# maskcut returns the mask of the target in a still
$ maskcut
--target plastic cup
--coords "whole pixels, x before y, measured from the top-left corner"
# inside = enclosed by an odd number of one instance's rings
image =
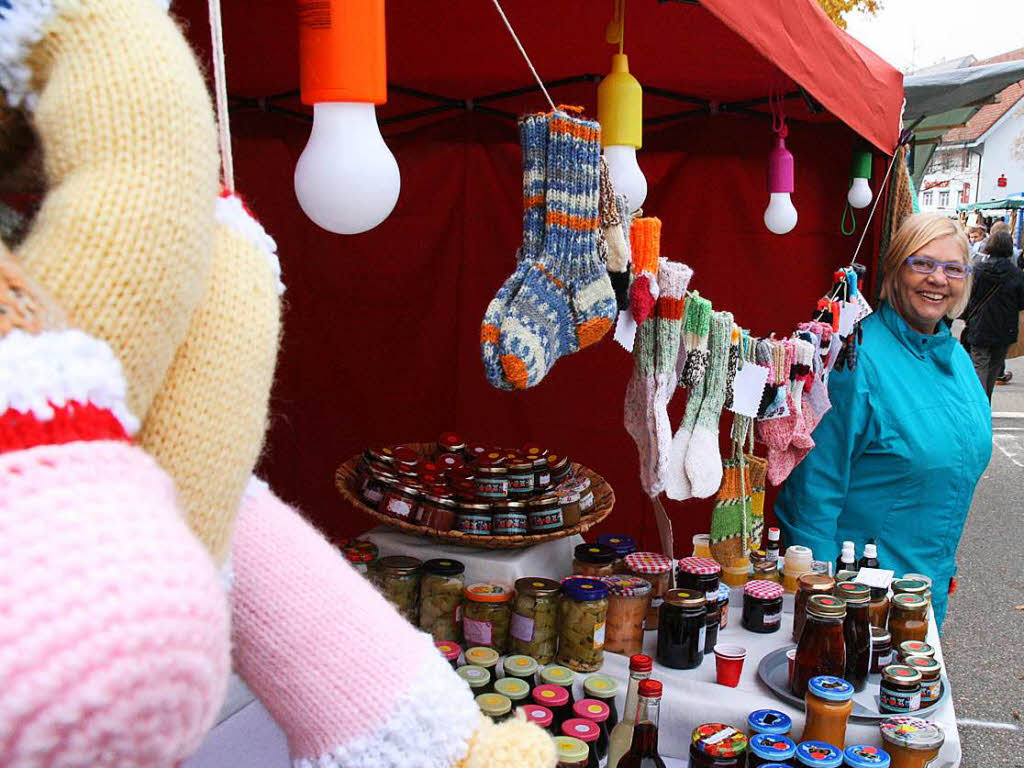
[[[792,680],[796,655],[796,647],[787,651],[788,669],[788,676],[790,681]]]
[[[736,645],[729,645],[719,644],[714,647],[714,652],[716,659],[716,676],[718,684],[730,687],[737,687],[739,682],[746,654],[746,648]]]

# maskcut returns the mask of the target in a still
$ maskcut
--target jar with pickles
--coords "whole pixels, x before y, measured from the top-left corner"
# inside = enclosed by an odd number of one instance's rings
[[[417,558],[405,556],[391,556],[379,559],[370,578],[378,590],[396,609],[408,621],[414,625],[418,623],[421,571],[422,562]]]
[[[541,664],[548,664],[554,658],[558,641],[558,607],[561,585],[553,580],[541,578],[522,578],[515,582],[516,595],[510,626],[510,647],[514,653],[531,657]]]
[[[494,583],[474,583],[464,589],[463,618],[463,633],[467,644],[493,648],[502,654],[507,651],[513,592],[508,586]]]
[[[607,534],[597,537],[597,543],[611,548],[616,553],[616,559],[613,564],[613,573],[620,574],[628,573],[628,568],[625,564],[625,557],[637,550],[637,543],[635,539],[629,536],[618,534]]]
[[[464,565],[455,559],[431,559],[423,563],[420,590],[420,611],[419,624],[420,628],[431,634],[435,641],[459,641],[461,633],[459,623],[460,607],[463,601],[464,583]]]
[[[602,667],[608,604],[608,588],[601,580],[589,578],[571,578],[562,584],[562,598],[559,617],[559,644],[557,656],[558,663],[578,672],[594,672]]]
[[[603,577],[609,593],[605,643],[605,651],[627,655],[633,655],[642,652],[644,634],[644,623],[650,603],[652,587],[648,581],[639,577],[622,575]]]

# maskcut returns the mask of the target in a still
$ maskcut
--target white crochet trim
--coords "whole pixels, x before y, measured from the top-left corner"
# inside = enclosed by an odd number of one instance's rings
[[[32,87],[32,72],[26,61],[32,49],[43,37],[45,26],[55,12],[52,0],[11,0],[13,8],[0,9],[0,87],[6,92],[8,104],[14,107],[27,106],[34,109],[35,97]]]
[[[282,295],[286,289],[281,279],[281,268],[277,253],[277,244],[258,221],[246,211],[241,199],[234,195],[218,197],[215,210],[216,219],[223,224],[247,239],[264,254],[268,264],[276,282],[278,295]]]
[[[15,329],[0,340],[0,413],[10,409],[25,413],[31,412],[37,419],[44,421],[54,417],[53,406],[64,406],[70,401],[89,403],[112,412],[130,436],[139,429],[138,420],[132,415],[125,404],[126,388],[120,363],[108,345],[79,330],[70,330],[32,334]]]
[[[394,703],[390,716],[383,720],[375,731],[353,740],[315,758],[297,758],[292,762],[295,768],[449,768],[467,756],[470,739],[481,724],[481,715],[468,686],[453,673],[450,666],[437,651],[430,636],[418,632],[416,641],[422,647],[410,655],[425,659],[426,663],[409,677],[410,686]]]

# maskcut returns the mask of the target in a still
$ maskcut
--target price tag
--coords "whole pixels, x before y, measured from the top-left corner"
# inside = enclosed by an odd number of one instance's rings
[[[736,374],[733,385],[733,400],[730,410],[734,413],[752,418],[756,417],[770,372],[767,367],[748,362]]]
[[[637,326],[630,310],[624,310],[619,312],[614,337],[615,341],[628,351],[632,352],[633,350]]]
[[[860,306],[851,302],[841,302],[839,327],[838,332],[839,336],[845,338],[852,332],[859,317],[860,311]]]
[[[861,568],[854,580],[855,583],[863,584],[873,588],[883,588],[888,589],[894,577],[894,570],[867,568]]]

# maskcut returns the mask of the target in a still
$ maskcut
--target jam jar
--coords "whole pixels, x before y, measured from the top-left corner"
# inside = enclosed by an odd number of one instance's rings
[[[574,717],[563,722],[562,727],[563,735],[578,739],[586,744],[588,749],[588,755],[587,768],[599,768],[599,760],[597,752],[597,743],[600,736],[600,729],[596,724],[583,718]]]
[[[928,619],[927,615],[928,605],[927,601],[921,596],[913,594],[897,594],[892,597],[889,621],[889,630],[891,634],[894,648],[898,648],[901,643],[909,640],[926,641],[928,626]]]
[[[692,669],[701,665],[704,655],[706,624],[706,603],[704,593],[696,590],[674,589],[668,591],[661,607],[657,639],[656,660],[665,666],[677,669]]]
[[[418,621],[421,573],[420,568],[422,562],[416,558],[404,556],[391,556],[379,559],[372,575],[372,580],[378,590],[398,611],[406,620],[416,626]]]
[[[890,607],[890,603],[887,589],[883,588],[871,588],[871,600],[869,606],[869,620],[872,626],[886,629]]]
[[[778,631],[781,625],[783,594],[783,587],[776,582],[764,581],[749,581],[744,588],[744,599],[742,623],[746,630],[757,633],[770,633]]]
[[[363,539],[354,539],[345,544],[342,551],[347,562],[356,570],[363,574],[367,574],[374,566],[379,556],[378,546],[371,541]]]
[[[731,597],[731,588],[726,584],[720,584],[718,594],[718,602],[720,609],[720,619],[719,626],[720,630],[724,630],[728,626],[729,610],[729,604]]]
[[[534,497],[528,503],[528,529],[530,533],[539,534],[560,530],[563,526],[562,512],[558,497],[552,494]]]
[[[921,689],[922,676],[919,671],[911,667],[903,665],[890,665],[883,670],[880,689],[879,706],[881,712],[900,714],[912,713],[920,709],[922,696]]]
[[[561,585],[554,580],[539,578],[523,578],[517,580],[515,584],[516,595],[510,629],[510,646],[515,653],[532,657],[538,664],[548,664],[554,659],[558,641],[558,614]]]
[[[644,623],[651,599],[651,584],[643,578],[624,575],[602,577],[609,591],[605,644],[605,651],[629,656],[640,653],[642,649],[644,636]]]
[[[748,768],[755,768],[766,765],[775,765],[789,761],[796,755],[796,743],[786,735],[764,734],[751,735],[748,744]]]
[[[507,650],[509,626],[511,621],[511,601],[513,597],[512,589],[504,585],[492,583],[473,583],[464,589],[463,618],[463,635],[467,644],[492,648],[504,654]]]
[[[896,651],[901,660],[909,656],[926,656],[930,658],[935,658],[935,649],[927,643],[922,641],[910,640],[900,644]]]
[[[921,708],[928,707],[937,702],[942,695],[941,664],[933,658],[925,656],[910,656],[904,657],[903,664],[916,670],[921,674]]]
[[[607,757],[609,745],[609,736],[608,721],[610,714],[610,707],[603,701],[587,698],[576,702],[573,706],[573,712],[577,718],[588,720],[596,725],[600,731],[596,744],[597,759],[602,760]]]
[[[568,697],[568,703],[570,707],[575,703],[575,697],[573,692],[575,680],[577,676],[575,672],[567,667],[556,664],[552,664],[544,667],[540,672],[540,679],[542,684],[547,685],[556,685],[561,687],[566,690]]]
[[[601,674],[593,674],[585,678],[583,686],[584,695],[589,698],[597,699],[604,702],[609,708],[609,716],[607,722],[608,733],[619,723],[619,716],[616,698],[620,688],[618,681],[609,676]]]
[[[535,485],[533,467],[533,461],[521,455],[507,462],[508,495],[512,498],[528,498],[534,493]]]
[[[436,458],[436,463],[440,471],[446,474],[458,469],[464,468],[466,465],[464,456],[460,454],[448,453],[442,453]]]
[[[846,654],[843,624],[846,613],[846,606],[844,602],[830,595],[813,595],[807,600],[807,619],[796,650],[791,687],[793,694],[801,697],[806,694],[808,682],[811,678],[821,675],[840,677],[845,674]]]
[[[492,534],[496,536],[517,536],[526,535],[528,519],[528,506],[526,502],[509,500],[495,503],[493,507],[492,524]]]
[[[463,502],[457,504],[455,527],[459,532],[469,535],[480,535],[484,536],[491,535],[493,521],[492,508],[491,504],[483,502]]]
[[[659,610],[666,592],[672,588],[672,563],[671,559],[661,554],[652,552],[635,552],[625,557],[625,564],[631,574],[646,579],[652,584],[651,603],[645,622],[645,630],[654,630],[658,628]]]
[[[549,473],[549,483],[551,487],[555,487],[561,484],[565,480],[572,470],[572,464],[567,457],[549,453],[546,457],[547,468]]]
[[[559,610],[559,637],[557,657],[558,663],[578,672],[595,672],[603,665],[608,605],[608,588],[602,580],[581,577],[567,579],[562,586],[562,597]]]
[[[872,632],[872,657],[870,671],[873,674],[881,674],[882,670],[893,662],[893,650],[891,640],[891,636],[888,630],[872,626],[871,630]]]
[[[390,487],[398,483],[398,476],[392,472],[374,467],[368,467],[358,482],[358,494],[362,501],[377,510],[385,492]]]
[[[462,454],[466,449],[466,443],[459,434],[453,431],[449,431],[441,434],[438,439],[437,444],[437,450],[439,454],[451,453],[456,454]]]
[[[844,751],[844,768],[889,768],[891,759],[887,752],[880,748],[872,745],[850,745]]]
[[[748,731],[752,734],[790,735],[792,728],[792,720],[789,715],[777,710],[769,709],[760,709],[752,712],[748,715],[747,722]]]
[[[408,522],[413,522],[421,499],[421,491],[413,485],[400,482],[389,486],[384,492],[377,509],[380,513],[396,519]]]
[[[492,689],[495,682],[498,678],[497,671],[497,667],[499,660],[499,653],[492,648],[476,646],[467,648],[464,655],[466,664],[479,667],[483,669],[488,673],[489,681],[489,685]]]
[[[748,739],[744,734],[731,726],[720,723],[706,723],[696,727],[691,734],[691,742],[689,750],[689,768],[743,768],[747,763]]]
[[[928,591],[929,587],[927,582],[921,579],[903,578],[892,581],[891,588],[894,596],[900,594],[912,594],[924,597]]]
[[[461,646],[454,642],[450,641],[436,641],[435,645],[440,653],[449,663],[454,670],[458,668],[458,660],[462,652]]]
[[[718,592],[716,590],[710,599],[706,599],[705,642],[704,651],[705,655],[712,653],[714,648],[718,641],[722,611],[721,606],[718,601]]]
[[[486,693],[477,696],[475,700],[480,711],[494,722],[499,723],[511,717],[512,713],[512,703],[510,699],[502,694],[494,693]]]
[[[532,722],[550,734],[552,730],[553,716],[552,712],[546,707],[535,704],[526,704],[516,708],[522,712],[527,722]]]
[[[534,484],[535,492],[539,493],[547,491],[552,487],[551,476],[551,471],[549,467],[546,453],[543,455],[536,455],[531,458],[534,476]]]
[[[637,543],[635,539],[631,537],[619,534],[605,534],[597,537],[597,543],[610,548],[616,553],[616,559],[613,564],[613,572],[617,574],[623,574],[628,573],[628,569],[625,563],[625,557],[630,554],[637,551]]]
[[[676,587],[704,591],[707,603],[717,603],[718,597],[719,580],[722,572],[720,564],[711,558],[688,557],[679,560],[676,570]]]
[[[527,703],[533,688],[525,681],[515,677],[507,676],[497,680],[494,684],[494,689],[496,693],[503,695],[509,698],[512,703],[512,706],[517,707]]]
[[[942,728],[934,723],[910,716],[897,716],[888,718],[880,723],[879,727],[884,746],[891,759],[891,768],[924,768],[937,758],[945,740]]]
[[[806,721],[801,742],[820,741],[836,745],[844,745],[848,720],[853,708],[854,687],[847,680],[834,676],[816,676],[809,681],[805,698]]]
[[[561,732],[561,724],[566,720],[571,718],[571,708],[568,690],[559,685],[544,684],[534,688],[532,694],[533,702],[548,709],[553,713],[552,732]]]
[[[507,498],[509,485],[507,469],[504,456],[496,451],[492,451],[478,458],[473,466],[476,492],[479,497],[491,500],[502,500]]]
[[[419,627],[432,635],[435,641],[450,640],[460,640],[460,610],[463,599],[464,583],[464,565],[457,560],[441,558],[425,561],[421,568]]]
[[[558,499],[563,521],[563,527],[568,528],[572,528],[578,525],[581,519],[581,494],[571,488],[563,488],[557,488],[554,492]]]
[[[572,565],[572,573],[576,575],[596,577],[608,576],[613,574],[613,564],[616,558],[615,552],[611,548],[598,544],[588,544],[584,543],[576,546],[574,550],[574,559]]]
[[[421,526],[440,532],[446,532],[455,527],[457,516],[457,504],[454,499],[435,488],[425,493],[419,505],[416,521]]]
[[[587,768],[589,761],[589,746],[580,739],[566,736],[555,736],[554,741],[557,763],[555,768]]]
[[[843,760],[842,747],[836,747],[829,743],[821,741],[806,741],[799,744],[796,751],[796,764],[800,766],[808,766],[814,768],[841,768]]]
[[[456,670],[457,675],[465,681],[469,687],[474,697],[490,691],[490,677],[487,671],[479,667],[472,665],[465,665]]]
[[[854,690],[861,691],[866,687],[871,658],[871,633],[869,617],[870,590],[869,586],[852,582],[844,582],[836,585],[834,594],[837,598],[845,601],[847,612],[844,622],[844,636],[846,643],[846,671],[843,677],[854,686]]]
[[[536,675],[539,669],[539,662],[533,657],[521,654],[513,654],[515,655],[506,656],[503,662],[503,666],[505,678],[515,678],[520,680],[527,684],[531,693],[536,684]]]
[[[835,581],[830,575],[811,572],[803,575],[798,579],[794,600],[793,641],[798,641],[806,618],[807,599],[814,594],[831,594],[835,585]]]

